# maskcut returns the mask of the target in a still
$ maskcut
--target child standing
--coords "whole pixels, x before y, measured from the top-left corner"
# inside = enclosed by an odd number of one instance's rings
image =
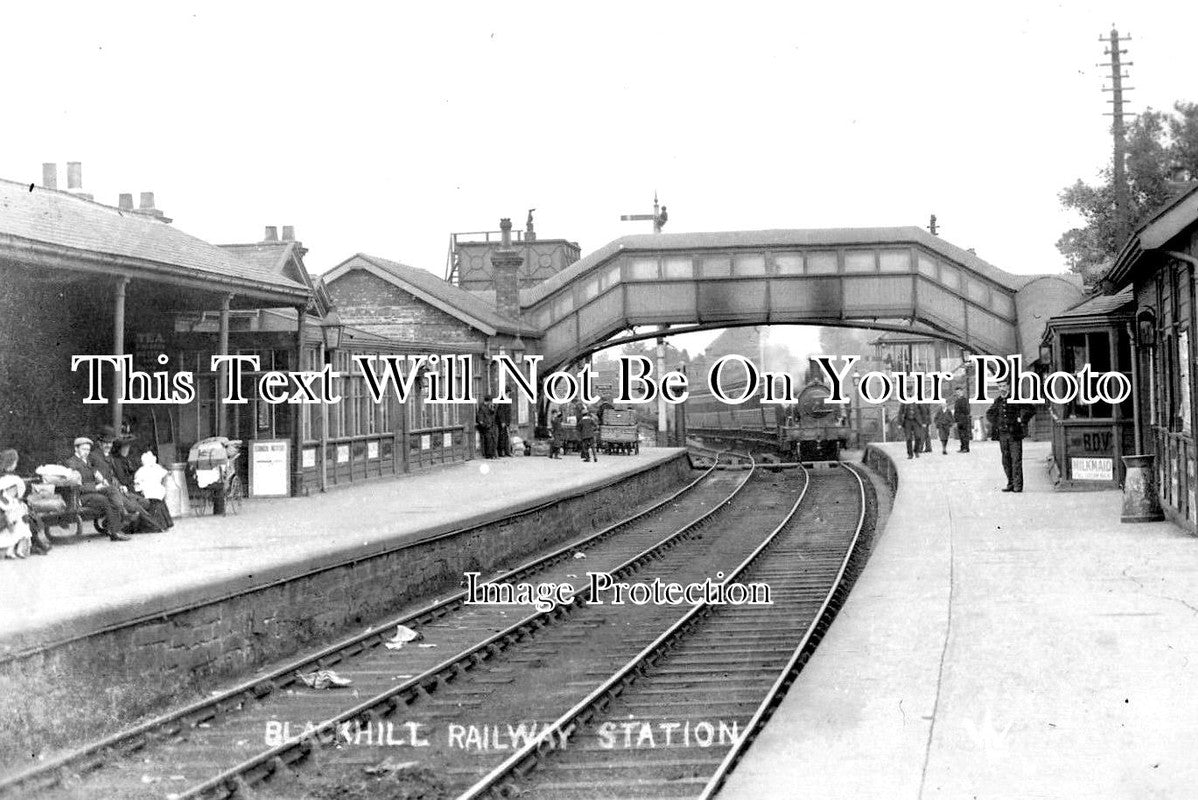
[[[25,488],[23,480],[15,475],[7,474],[0,477],[0,550],[5,558],[24,558],[29,555],[32,545],[32,534],[26,519],[29,510],[21,499],[24,494]]]

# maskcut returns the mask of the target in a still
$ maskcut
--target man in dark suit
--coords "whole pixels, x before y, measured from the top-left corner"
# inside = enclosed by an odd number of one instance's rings
[[[971,450],[969,446],[972,436],[972,427],[971,410],[964,387],[958,386],[955,390],[955,398],[953,406],[953,411],[960,445],[958,451],[967,453]]]
[[[158,532],[162,530],[148,513],[148,503],[129,489],[121,479],[122,467],[115,449],[118,438],[112,426],[104,426],[97,438],[97,449],[92,450],[88,462],[107,485],[113,500],[120,504],[124,513],[126,527],[132,532]]]
[[[918,458],[924,444],[924,438],[929,421],[927,410],[923,404],[909,403],[902,403],[899,408],[897,420],[905,435],[908,459]]]
[[[1008,386],[1004,385],[999,388],[999,395],[987,411],[987,417],[991,425],[992,437],[999,440],[1003,467],[1007,480],[1007,485],[1001,491],[1019,493],[1023,491],[1022,455],[1022,441],[1025,435],[1027,424],[1036,412],[1030,404],[1012,404],[1008,402],[1010,391]]]
[[[479,406],[476,412],[476,428],[480,435],[484,457],[488,459],[496,458],[497,441],[496,422],[496,411],[491,396],[487,395],[484,399],[483,404]]]
[[[501,457],[511,456],[510,432],[511,414],[512,403],[500,404],[494,404],[495,414],[495,423],[497,446],[497,455]]]
[[[115,541],[124,541],[130,538],[121,531],[125,523],[122,503],[118,498],[113,496],[113,490],[96,471],[89,460],[93,444],[92,439],[85,437],[79,437],[74,440],[74,454],[64,461],[64,465],[80,474],[82,481],[80,492],[80,502],[82,506],[99,510],[105,517],[109,538]]]

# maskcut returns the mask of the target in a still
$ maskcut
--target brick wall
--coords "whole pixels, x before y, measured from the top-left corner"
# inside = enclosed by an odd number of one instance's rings
[[[113,718],[128,720],[169,703],[180,704],[213,684],[214,679],[229,678],[316,644],[340,639],[364,625],[383,621],[401,606],[458,588],[464,571],[489,571],[518,564],[532,554],[615,522],[632,507],[675,488],[693,477],[687,458],[681,456],[587,495],[571,498],[507,524],[489,526],[395,550],[253,590],[213,604],[137,622],[23,656],[0,661],[0,695],[14,700],[0,705],[0,729],[23,732],[18,739],[0,745],[0,755],[70,745],[40,727],[47,716],[71,708],[71,730],[94,737],[111,727]]]
[[[482,332],[386,281],[363,270],[353,270],[330,284],[328,289],[343,322],[398,341],[440,342],[457,344],[484,343],[486,338]]]
[[[112,294],[107,284],[96,281],[86,284],[57,281],[29,281],[26,268],[0,265],[0,390],[0,447],[16,448],[21,456],[19,471],[26,472],[43,463],[59,462],[70,454],[72,440],[81,433],[90,433],[109,420],[108,406],[83,405],[86,385],[85,372],[71,373],[71,355],[111,353],[112,340]]]

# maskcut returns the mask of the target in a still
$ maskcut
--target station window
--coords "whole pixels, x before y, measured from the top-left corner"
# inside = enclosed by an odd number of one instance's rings
[[[834,252],[813,252],[806,255],[806,268],[807,274],[834,274],[838,272],[837,259],[837,254]]]
[[[1061,370],[1076,374],[1084,365],[1089,364],[1092,373],[1111,372],[1110,340],[1108,331],[1090,331],[1092,332],[1062,334],[1060,338]],[[1108,419],[1113,417],[1113,411],[1110,404],[1101,402],[1087,405],[1075,400],[1064,407],[1064,418]],[[1130,380],[1130,367],[1126,366],[1126,370]]]
[[[918,255],[918,269],[919,273],[928,277],[934,280],[938,278],[937,271],[937,266],[934,260],[922,254]]]
[[[845,273],[855,273],[874,272],[876,269],[876,260],[874,251],[849,251],[845,253],[844,261]]]
[[[726,277],[731,275],[731,259],[727,256],[715,256],[704,258],[702,262],[702,274],[704,278],[713,277]]]
[[[784,275],[795,275],[802,274],[803,270],[803,257],[799,254],[779,254],[775,256],[775,262],[779,274]]]
[[[940,269],[940,278],[943,284],[948,287],[954,289],[960,289],[961,277],[957,269],[946,264],[941,264]]]
[[[600,280],[600,286],[601,290],[605,290],[620,282],[620,266],[617,264],[604,272]]]
[[[589,280],[584,284],[582,292],[584,301],[593,299],[599,294],[599,282],[597,277]]]
[[[969,279],[967,282],[967,294],[969,298],[975,302],[985,305],[989,305],[989,289],[985,284],[977,280]]]
[[[629,280],[653,280],[659,278],[658,269],[658,264],[656,259],[645,259],[633,259],[629,265]]]
[[[765,260],[763,255],[752,254],[754,255],[740,255],[735,257],[734,262],[734,274],[741,276],[760,276],[765,275]]]
[[[879,254],[879,267],[881,272],[897,273],[910,271],[911,263],[911,255],[909,250],[893,250],[891,251],[881,251]]]
[[[674,279],[688,279],[693,278],[693,266],[692,259],[688,257],[666,257],[663,262],[663,273],[665,278]]]

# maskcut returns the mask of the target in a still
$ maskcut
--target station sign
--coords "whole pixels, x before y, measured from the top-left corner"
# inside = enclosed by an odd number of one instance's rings
[[[290,493],[290,442],[284,438],[275,440],[255,440],[250,443],[249,478],[251,497],[287,497]]]
[[[1098,458],[1072,457],[1070,461],[1071,480],[1086,480],[1110,482],[1114,481],[1113,458]]]

